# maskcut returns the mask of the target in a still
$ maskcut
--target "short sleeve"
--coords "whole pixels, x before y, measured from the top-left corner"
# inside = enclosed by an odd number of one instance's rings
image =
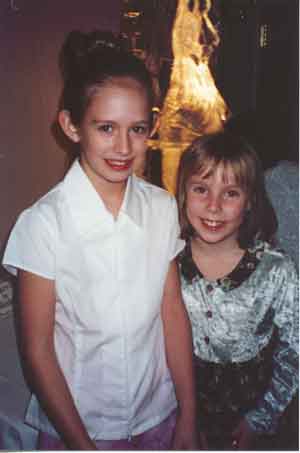
[[[19,217],[9,237],[3,259],[3,265],[12,275],[17,275],[18,269],[27,271],[48,279],[55,279],[55,251],[56,243],[53,223],[48,216],[35,206],[24,211]]]
[[[169,247],[169,258],[171,262],[183,249],[185,245],[185,241],[180,238],[180,228],[178,218],[178,210],[176,201],[173,196],[171,199],[170,215],[169,220],[170,218],[170,224]]]

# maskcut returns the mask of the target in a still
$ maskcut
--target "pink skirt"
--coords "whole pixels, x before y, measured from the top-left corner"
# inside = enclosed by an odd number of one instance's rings
[[[133,436],[129,439],[111,440],[100,440],[94,441],[98,450],[171,450],[173,437],[176,424],[177,410],[174,410],[165,420],[158,425],[139,435]],[[38,437],[37,450],[66,450],[66,448],[62,441],[44,432],[40,432]]]

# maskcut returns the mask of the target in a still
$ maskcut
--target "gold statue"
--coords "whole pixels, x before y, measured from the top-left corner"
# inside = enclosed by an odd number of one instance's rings
[[[186,147],[197,137],[204,134],[214,132],[221,129],[229,114],[228,109],[214,82],[209,66],[209,59],[214,49],[219,43],[219,37],[208,15],[211,5],[211,0],[206,0],[204,7],[200,10],[200,0],[194,0],[192,9],[189,8],[189,0],[178,0],[176,15],[172,31],[172,48],[174,57],[169,86],[157,124],[158,140],[150,140],[149,145],[154,148],[159,148],[162,153],[162,180],[166,189],[173,193],[175,193],[177,169],[181,154]]]

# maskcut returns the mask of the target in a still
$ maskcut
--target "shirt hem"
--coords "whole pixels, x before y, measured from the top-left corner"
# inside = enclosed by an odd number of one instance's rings
[[[136,436],[143,433],[156,426],[162,422],[177,408],[177,403],[174,404],[167,410],[152,418],[146,423],[141,424],[137,430],[133,429],[131,433],[126,429],[119,431],[114,431],[106,433],[107,434],[97,432],[97,433],[90,430],[87,431],[92,440],[97,441],[105,440],[109,441],[127,439],[129,434],[132,436]],[[27,415],[25,419],[25,424],[38,431],[42,431],[58,439],[60,439],[59,435],[50,423],[46,424],[39,420],[38,422],[28,415]]]
[[[28,266],[24,265],[16,264],[12,262],[7,262],[9,263],[2,263],[3,267],[11,274],[15,276],[17,276],[18,272],[18,270],[22,270],[36,275],[46,279],[55,280],[55,277],[46,274],[31,268]]]

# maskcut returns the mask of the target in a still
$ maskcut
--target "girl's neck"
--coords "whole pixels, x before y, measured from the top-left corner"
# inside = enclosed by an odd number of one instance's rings
[[[104,193],[104,194],[99,191],[98,192],[99,196],[100,195],[103,202],[108,211],[112,214],[115,219],[118,217],[119,211],[122,205],[125,193],[126,188],[126,184],[123,188],[119,188],[115,190],[107,192]]]
[[[127,183],[121,184],[113,184],[113,183],[106,185],[101,184],[96,185],[92,180],[94,187],[98,194],[101,198],[107,210],[112,214],[114,218],[117,218],[120,209],[122,205],[126,189]]]
[[[191,247],[193,260],[204,277],[209,280],[214,280],[225,277],[232,272],[240,261],[246,250],[241,249],[236,241],[228,242],[222,242],[215,244],[206,243],[196,237],[191,239]]]
[[[124,198],[125,191],[127,186],[128,178],[121,181],[112,181],[108,180],[103,176],[100,177],[87,162],[81,157],[80,164],[87,177],[88,177],[94,188],[102,200],[108,211],[116,218],[117,218],[120,209]]]

